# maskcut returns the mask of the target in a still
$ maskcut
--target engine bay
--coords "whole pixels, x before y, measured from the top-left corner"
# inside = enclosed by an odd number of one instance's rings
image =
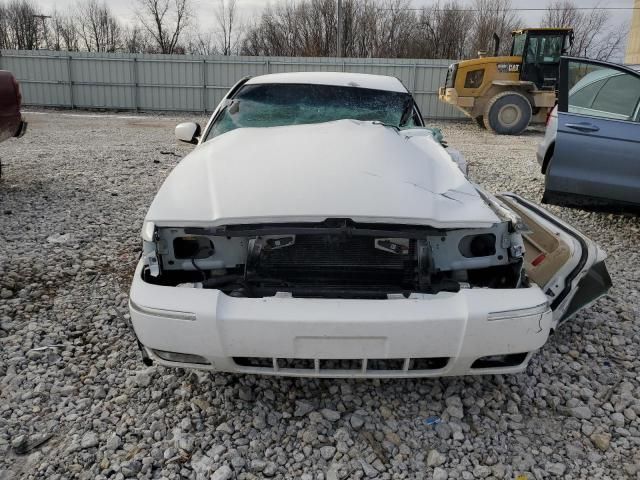
[[[184,287],[218,289],[231,296],[256,298],[280,295],[307,298],[357,298],[386,299],[392,296],[409,296],[414,293],[435,294],[442,291],[456,292],[463,288],[516,288],[522,283],[522,237],[510,229],[510,222],[504,221],[486,229],[435,229],[430,227],[388,224],[359,224],[347,219],[330,219],[319,223],[237,225],[209,228],[190,227],[186,228],[163,227],[155,229],[153,241],[144,241],[144,254],[147,265],[143,272],[144,281],[155,284]]]

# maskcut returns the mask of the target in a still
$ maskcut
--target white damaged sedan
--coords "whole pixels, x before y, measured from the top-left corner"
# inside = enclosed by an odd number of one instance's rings
[[[149,209],[142,228],[143,254],[135,273],[130,294],[131,321],[145,360],[167,366],[204,368],[218,371],[316,377],[414,377],[519,372],[559,324],[606,292],[611,284],[604,262],[605,254],[585,236],[544,210],[513,194],[491,195],[469,181],[459,167],[462,162],[439,142],[437,133],[424,127],[418,107],[405,87],[396,78],[358,74],[300,73],[268,75],[241,80],[225,97],[202,132],[194,122],[177,126],[178,139],[198,144],[168,176]]]

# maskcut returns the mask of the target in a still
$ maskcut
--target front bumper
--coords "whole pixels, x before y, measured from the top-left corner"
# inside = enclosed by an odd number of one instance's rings
[[[218,371],[316,377],[425,377],[491,373],[514,373],[524,369],[531,354],[546,342],[551,326],[552,316],[542,291],[538,287],[508,290],[468,289],[455,293],[445,292],[406,299],[372,300],[312,299],[273,297],[252,299],[230,297],[217,290],[158,286],[144,282],[141,277],[142,265],[140,261],[135,274],[130,295],[130,310],[133,329],[149,357],[164,366],[204,368]],[[506,366],[490,366],[486,368],[472,368],[472,364],[483,356],[521,354],[508,357],[518,359],[518,364]],[[206,360],[207,364],[184,363],[162,360],[156,351],[197,355]],[[246,358],[256,360],[247,365]]]
[[[472,109],[475,104],[475,98],[471,97],[459,96],[455,88],[440,87],[438,91],[440,100],[446,103],[459,107],[463,109]]]

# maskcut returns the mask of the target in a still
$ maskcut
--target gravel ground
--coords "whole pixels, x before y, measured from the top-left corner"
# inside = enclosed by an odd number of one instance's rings
[[[522,374],[430,380],[337,380],[293,379],[213,374],[143,366],[127,323],[127,290],[139,247],[138,235],[144,213],[165,176],[190,147],[175,145],[172,133],[177,117],[74,115],[51,113],[28,115],[31,127],[25,138],[0,144],[4,165],[0,192],[0,479],[35,478],[195,478],[210,479],[297,478],[308,480],[357,478],[512,479],[522,473],[528,478],[640,478],[640,300],[638,294],[640,255],[640,218],[556,208],[550,210],[579,227],[606,250],[614,287],[608,295],[556,333]],[[441,123],[447,140],[466,154],[472,178],[494,191],[510,190],[539,201],[544,183],[533,154],[542,132],[532,130],[516,138],[492,136],[470,124]],[[423,419],[439,415],[442,423],[426,427]]]

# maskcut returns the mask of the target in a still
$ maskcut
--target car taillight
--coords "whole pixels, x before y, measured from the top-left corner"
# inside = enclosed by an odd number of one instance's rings
[[[18,110],[20,110],[21,106],[22,98],[21,92],[19,84],[14,76],[12,76],[12,81],[14,86],[14,90],[16,95],[16,101]]]
[[[553,108],[548,111],[546,118],[545,126],[548,126],[551,117],[553,113],[557,107],[558,106],[554,106]]]

